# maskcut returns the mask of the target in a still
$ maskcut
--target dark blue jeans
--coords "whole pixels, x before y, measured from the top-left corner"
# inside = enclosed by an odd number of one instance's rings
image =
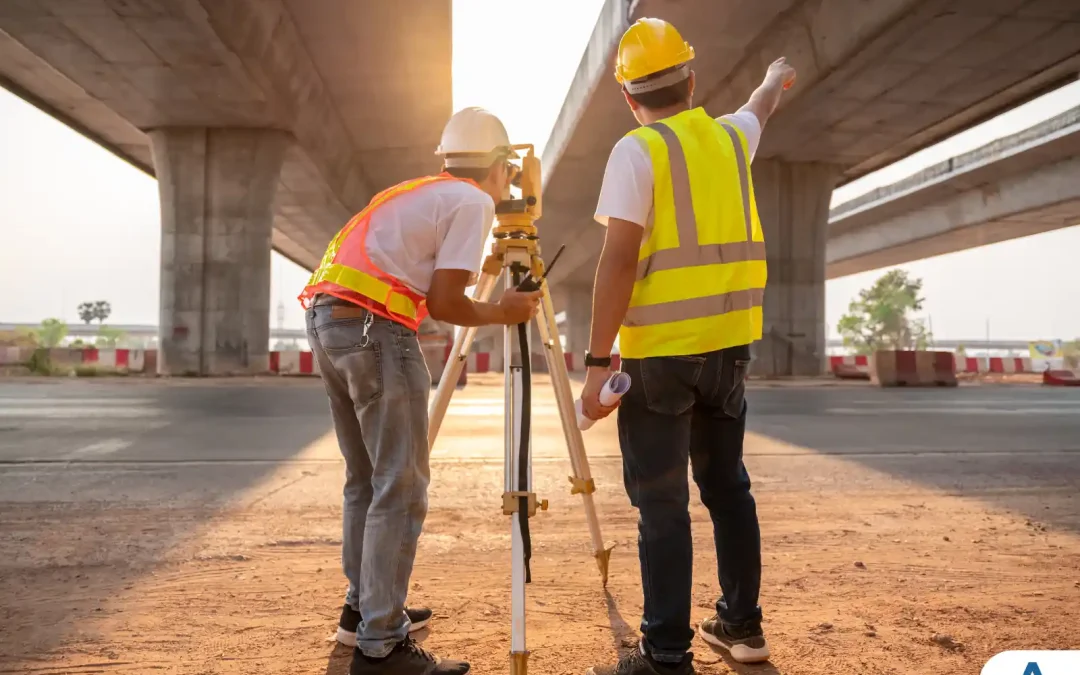
[[[688,462],[713,525],[721,595],[715,606],[723,624],[740,631],[760,626],[762,614],[758,602],[761,575],[760,532],[750,480],[743,462],[743,443],[746,417],[745,382],[750,362],[749,345],[699,355],[622,360],[622,368],[634,381],[617,414],[625,485],[632,504],[639,510],[639,552],[645,610],[641,625],[647,650],[659,661],[678,660],[689,649],[694,632],[690,624],[693,555],[689,511]]]

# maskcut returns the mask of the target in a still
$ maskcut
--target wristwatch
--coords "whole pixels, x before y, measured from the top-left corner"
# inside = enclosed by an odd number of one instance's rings
[[[610,355],[606,357],[595,357],[586,351],[585,358],[585,364],[586,368],[597,367],[610,368],[612,363],[612,359]]]

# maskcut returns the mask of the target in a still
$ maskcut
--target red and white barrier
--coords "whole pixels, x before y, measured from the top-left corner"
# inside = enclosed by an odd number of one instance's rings
[[[491,369],[491,359],[489,353],[470,352],[467,359],[467,373],[488,373]]]
[[[101,368],[124,370],[128,372],[143,372],[145,368],[145,351],[140,349],[99,349],[90,348],[81,350],[81,360],[84,365],[94,365]]]
[[[865,355],[848,355],[844,356],[829,356],[830,370],[836,377],[843,379],[869,379],[870,375],[869,357]]]
[[[271,372],[283,375],[315,375],[319,374],[317,362],[310,351],[284,351],[270,353],[269,363]]]
[[[967,357],[958,361],[958,372],[974,374],[996,373],[1000,374],[1033,373],[1032,359],[1028,358],[1000,357]]]
[[[870,365],[871,380],[878,386],[886,387],[907,386],[957,386],[955,355],[952,351],[903,350],[899,351],[874,351]]]
[[[494,360],[488,352],[472,352],[468,355],[467,366],[467,373],[487,373],[493,370]],[[582,372],[585,370],[583,357],[569,353],[564,353],[564,357],[568,372]],[[619,354],[614,354],[612,357],[612,369],[617,370],[620,366]],[[865,357],[858,357],[863,359],[865,364]]]

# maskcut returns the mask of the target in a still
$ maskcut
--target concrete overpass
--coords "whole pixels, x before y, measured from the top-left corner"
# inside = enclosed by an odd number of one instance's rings
[[[830,214],[827,256],[827,278],[838,277],[1080,224],[1080,105],[1038,125],[937,164],[902,180],[835,207]]]
[[[541,223],[545,251],[568,243],[568,251],[550,279],[562,287],[556,295],[569,316],[570,349],[583,352],[588,338],[588,297],[604,231],[591,220],[607,156],[614,143],[635,124],[613,78],[613,58],[621,32],[640,16],[658,16],[672,21],[696,49],[697,103],[713,114],[734,111],[750,96],[772,59],[785,54],[800,74],[767,128],[754,164],[754,187],[768,245],[770,278],[765,300],[766,337],[757,345],[756,369],[765,374],[808,374],[821,372],[825,350],[824,290],[830,195],[834,186],[857,178],[1074,79],[1080,68],[1080,6],[1073,0],[768,0],[753,3],[698,0],[670,3],[659,0],[607,0],[600,16],[543,156],[546,171],[544,217]]]
[[[161,330],[163,372],[213,374],[267,370],[271,247],[305,267],[314,267],[333,234],[379,190],[398,181],[439,169],[433,153],[451,109],[451,2],[447,0],[83,0],[0,0],[0,84],[76,129],[158,179],[162,207]]]

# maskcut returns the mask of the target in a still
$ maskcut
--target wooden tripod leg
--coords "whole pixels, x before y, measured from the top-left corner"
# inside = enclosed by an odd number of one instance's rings
[[[552,299],[548,287],[544,283],[541,313],[537,317],[538,327],[545,349],[545,353],[569,454],[573,474],[569,479],[572,486],[571,494],[581,494],[585,511],[595,558],[605,587],[607,582],[610,556],[613,547],[605,547],[593,498],[595,487],[591,474],[581,431],[578,427],[576,412],[564,355],[559,338]]]
[[[467,360],[468,354],[477,331],[477,327],[464,328],[458,327],[455,331],[455,340],[435,394],[429,406],[429,420],[428,439],[429,451],[432,449],[450,402],[451,397]],[[481,276],[474,293],[474,299],[485,303],[490,297],[494,289],[498,276],[486,273]]]

